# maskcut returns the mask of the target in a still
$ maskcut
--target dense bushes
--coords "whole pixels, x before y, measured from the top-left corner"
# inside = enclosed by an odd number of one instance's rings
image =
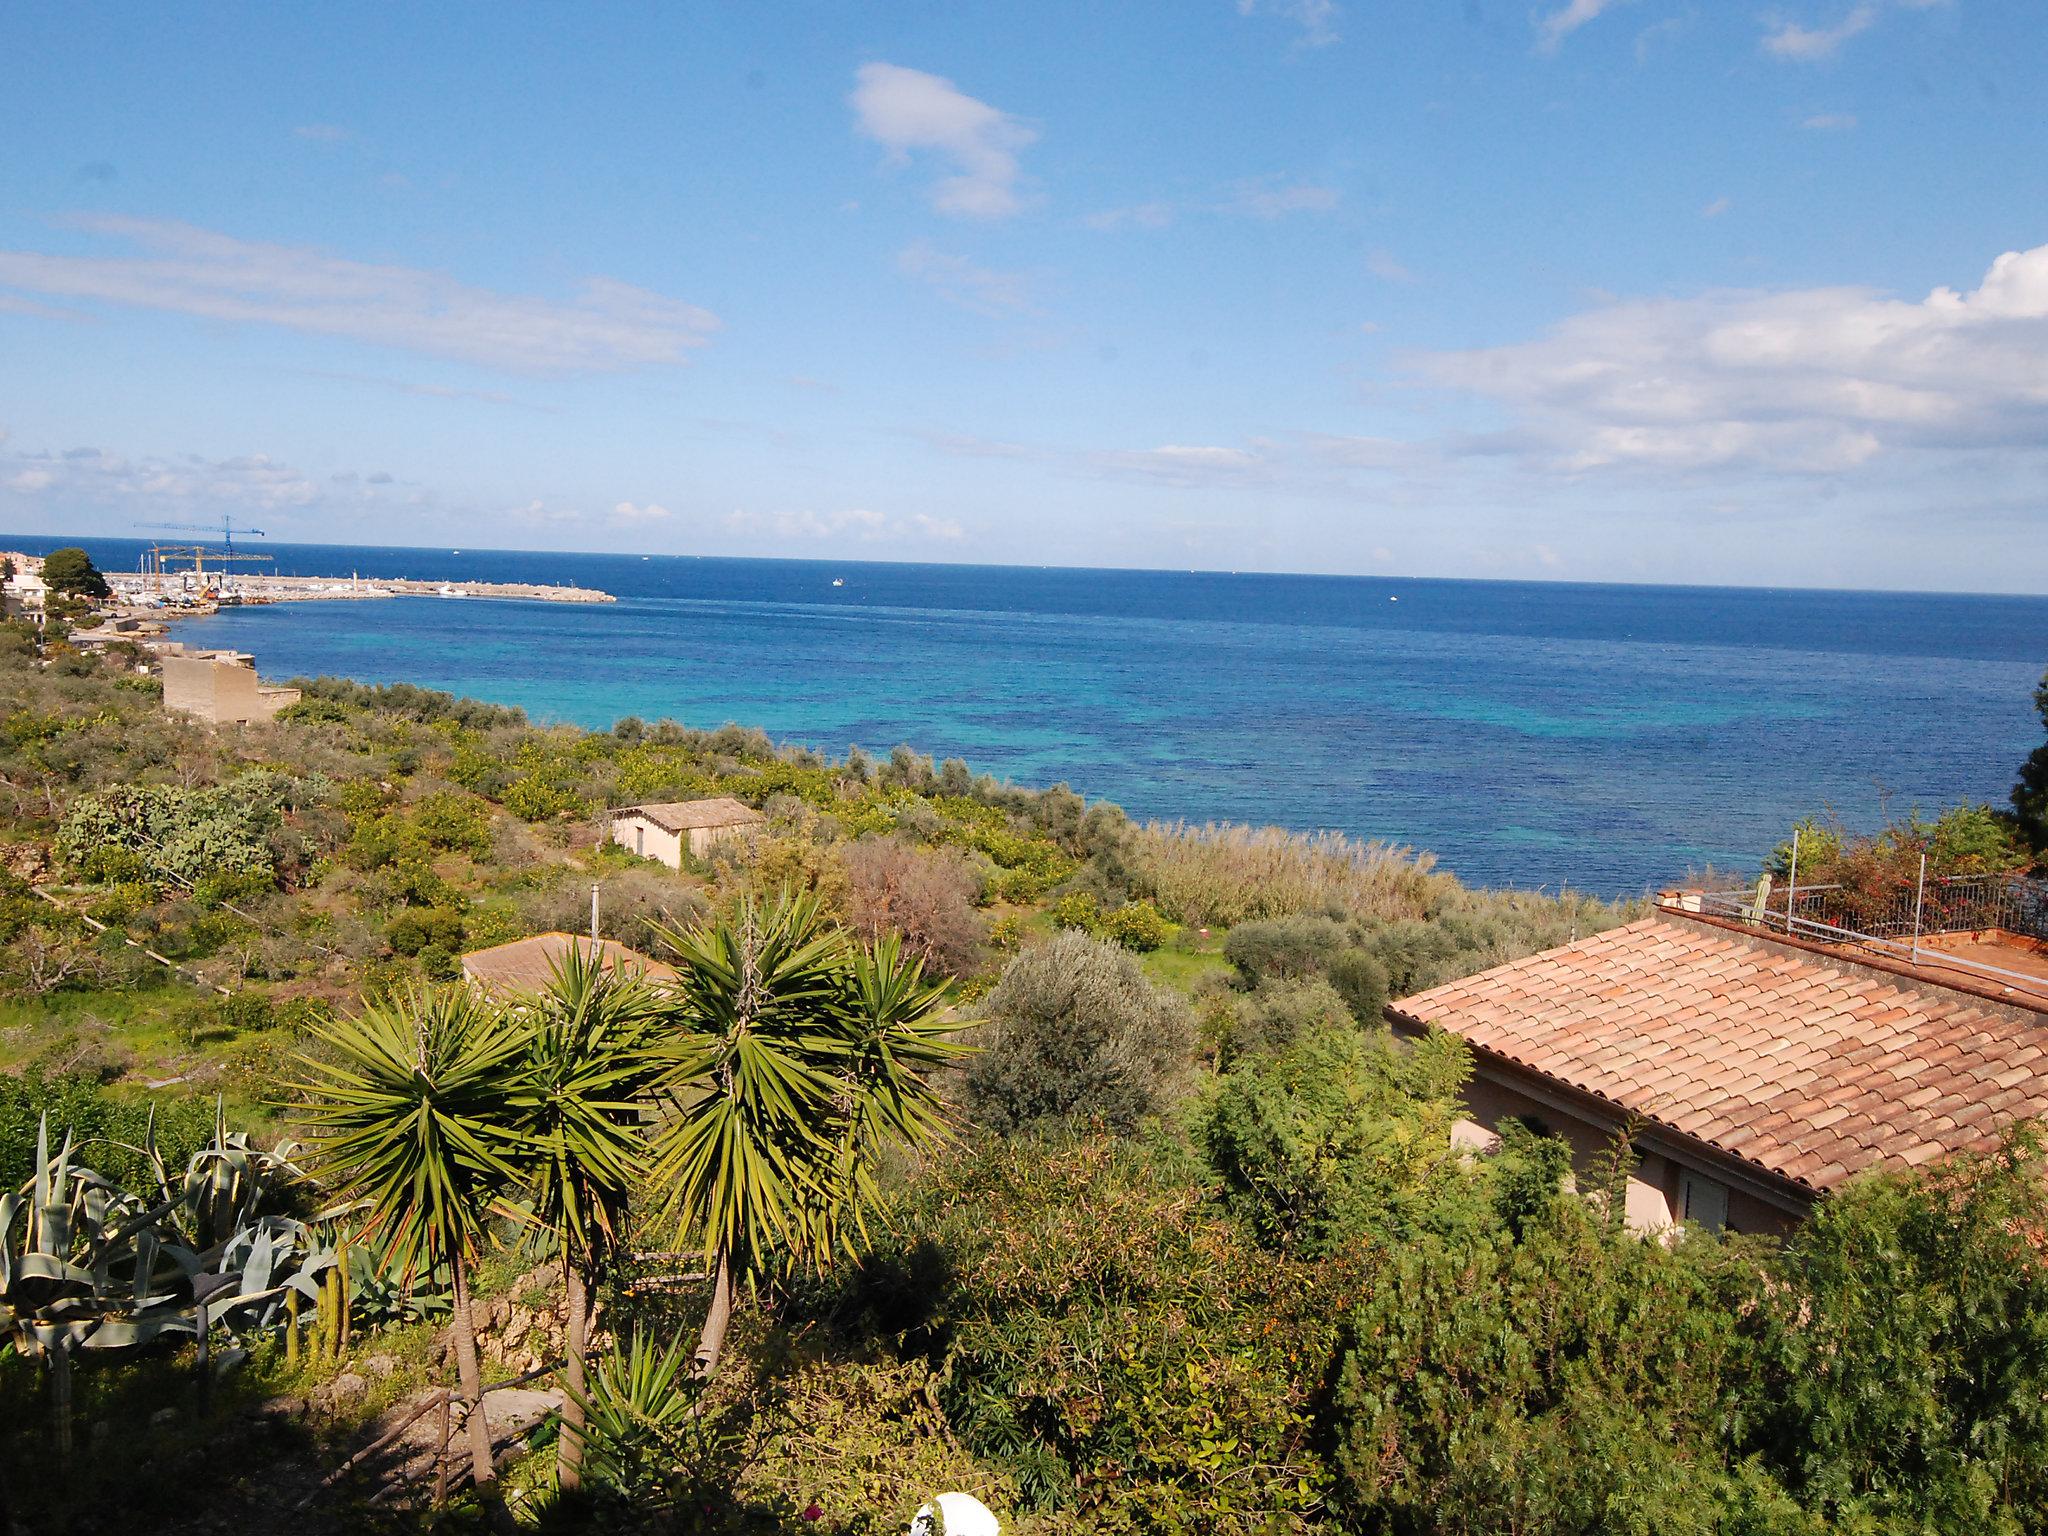
[[[938,1393],[954,1435],[1015,1485],[1025,1508],[1074,1510],[1064,1521],[1092,1531],[1239,1535],[1290,1529],[1321,1506],[1323,1491],[1313,1440],[1314,1360],[1327,1358],[1330,1326],[1315,1315],[1323,1300],[1307,1272],[1254,1246],[1191,1182],[1192,1171],[1155,1149],[1107,1138],[1051,1137],[1004,1143],[938,1168],[900,1221],[914,1243],[942,1245],[949,1259],[938,1291],[925,1303],[937,1323]]]
[[[1519,1239],[1499,1230],[1405,1248],[1351,1320],[1333,1401],[1334,1458],[1339,1504],[1360,1527],[1411,1536],[1476,1536],[1524,1530],[1661,1536],[1718,1530],[1718,1487],[1728,1454],[1717,1436],[1748,1272],[1711,1241],[1684,1241],[1672,1248],[1619,1235],[1582,1202],[1558,1196]]]
[[[983,1006],[989,1021],[974,1041],[980,1047],[967,1072],[970,1110],[979,1123],[1004,1132],[1047,1120],[1094,1121],[1126,1129],[1161,1106],[1188,1065],[1193,1034],[1187,1006],[1179,995],[1153,986],[1126,950],[1070,930],[1013,958]]]
[[[1278,1055],[1257,1057],[1219,1081],[1197,1119],[1197,1138],[1236,1206],[1260,1241],[1315,1257],[1350,1243],[1402,1243],[1440,1220],[1443,1195],[1433,1186],[1458,1172],[1449,1134],[1466,1068],[1452,1037],[1436,1037],[1408,1051],[1393,1046],[1384,1030],[1363,1033],[1346,1023],[1314,1029]]]
[[[180,1167],[211,1138],[215,1127],[214,1106],[196,1098],[160,1098],[152,1102],[110,1094],[95,1077],[83,1072],[47,1076],[33,1072],[19,1076],[0,1074],[0,1191],[18,1191],[33,1171],[39,1125],[47,1114],[54,1149],[69,1134],[83,1161],[116,1184],[137,1194],[154,1193],[154,1175],[143,1151],[153,1131],[156,1148],[167,1167]]]

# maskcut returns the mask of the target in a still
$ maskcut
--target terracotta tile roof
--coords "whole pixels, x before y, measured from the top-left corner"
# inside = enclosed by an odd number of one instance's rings
[[[1414,1023],[1435,1024],[1494,1054],[1820,1191],[1869,1168],[1907,1168],[1956,1151],[1991,1146],[2005,1121],[2048,1115],[2048,1014],[1988,1004],[1942,986],[1868,972],[1702,923],[1654,917],[1417,994],[1392,1005],[1392,1012]]]
[[[632,816],[641,817],[672,833],[762,823],[765,819],[762,814],[734,798],[721,796],[688,801],[637,805],[616,809],[611,813],[614,819]]]
[[[537,990],[547,985],[555,968],[561,965],[573,947],[588,953],[589,939],[558,932],[548,932],[464,954],[459,958],[465,976],[489,992],[502,994]],[[637,972],[654,981],[673,980],[677,974],[674,968],[609,939],[599,944],[606,967]]]

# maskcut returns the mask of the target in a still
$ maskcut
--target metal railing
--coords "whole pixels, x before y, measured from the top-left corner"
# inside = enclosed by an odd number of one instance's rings
[[[1827,884],[1804,886],[1797,883],[1797,844],[1788,877],[1782,884],[1766,874],[1752,888],[1684,893],[1682,905],[1695,901],[1704,913],[1827,944],[1861,946],[1916,965],[1936,964],[2023,985],[2034,991],[2048,991],[2048,969],[2030,972],[2007,968],[1940,944],[1941,937],[1995,930],[2048,946],[2048,881],[2025,873],[1929,875],[1922,856],[1916,879],[1874,889]]]

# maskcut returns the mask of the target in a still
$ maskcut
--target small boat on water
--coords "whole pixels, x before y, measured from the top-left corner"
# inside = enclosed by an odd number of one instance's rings
[[[836,588],[841,588],[845,585],[843,578],[834,578],[831,584]]]

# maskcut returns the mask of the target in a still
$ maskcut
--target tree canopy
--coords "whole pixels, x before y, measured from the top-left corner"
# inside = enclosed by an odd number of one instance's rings
[[[42,578],[49,590],[71,596],[100,599],[110,596],[112,590],[83,547],[68,546],[51,552],[43,561]]]

